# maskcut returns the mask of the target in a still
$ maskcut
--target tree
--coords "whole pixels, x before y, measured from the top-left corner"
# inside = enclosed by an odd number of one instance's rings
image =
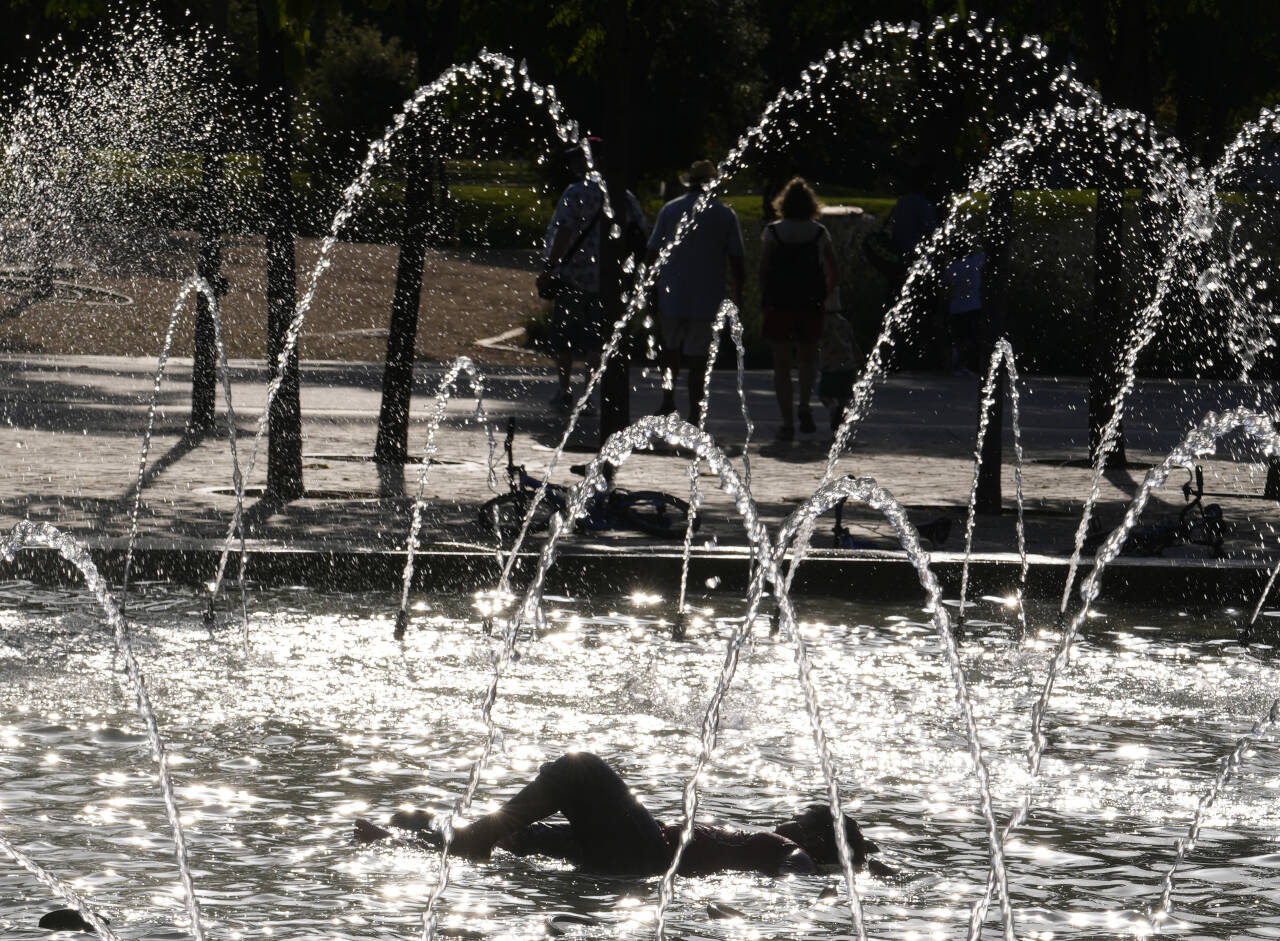
[[[270,405],[266,499],[284,503],[304,495],[301,454],[301,422],[297,344],[281,362],[296,304],[296,278],[293,233],[293,201],[289,116],[289,96],[285,65],[285,41],[281,23],[282,13],[277,0],[257,0],[259,60],[259,80],[263,93],[262,150],[264,202],[267,220],[266,243],[267,265],[267,353],[269,377],[279,387]]]
[[[208,283],[219,297],[225,293],[225,281],[221,275],[221,233],[225,201],[222,158],[215,143],[216,134],[209,134],[204,142],[201,164],[201,190],[199,214],[200,241],[197,274]],[[201,294],[196,297],[196,320],[193,336],[192,401],[187,429],[189,434],[204,435],[215,429],[215,414],[217,355],[212,307],[208,298]],[[215,30],[225,31],[228,17],[228,0],[216,0],[211,9],[211,22]],[[214,128],[221,125],[220,115],[210,114],[207,123]]]
[[[405,215],[387,343],[374,459],[382,466],[402,467],[408,456],[408,427],[423,266],[432,226],[433,186],[443,186],[443,161],[438,161],[433,151],[434,136],[430,128],[431,114],[421,116],[410,140],[406,187]],[[436,14],[433,30],[424,10],[418,13],[417,53],[419,82],[425,84],[444,68],[455,44],[461,5],[460,0],[443,0]]]

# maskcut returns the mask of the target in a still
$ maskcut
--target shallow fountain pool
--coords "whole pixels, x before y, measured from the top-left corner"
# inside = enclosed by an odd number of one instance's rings
[[[410,848],[355,846],[351,820],[413,805],[444,811],[461,792],[485,734],[479,708],[499,642],[484,633],[476,598],[434,598],[419,611],[403,645],[391,639],[396,597],[280,590],[250,594],[251,644],[246,652],[236,623],[206,630],[194,594],[142,586],[130,602],[136,645],[173,761],[197,888],[210,938],[416,938],[438,859]],[[1030,820],[1009,847],[1009,867],[1019,937],[1086,938],[1143,933],[1166,871],[1222,758],[1266,711],[1280,679],[1269,647],[1235,647],[1210,620],[1105,611],[1093,619],[1049,707],[1049,745]],[[86,595],[8,583],[0,594],[0,832],[97,903],[123,938],[182,938],[185,914],[155,772],[109,633]],[[871,937],[959,938],[986,875],[988,851],[964,734],[935,635],[923,611],[805,600],[800,605],[847,801],[903,879],[858,879]],[[570,749],[591,749],[611,759],[659,819],[679,819],[683,785],[698,753],[697,730],[742,601],[714,598],[684,644],[669,638],[670,597],[548,599],[549,631],[521,648],[502,683],[495,715],[501,735],[478,792],[476,810],[492,809],[548,758]],[[718,749],[702,785],[701,817],[743,826],[768,826],[821,795],[822,782],[790,648],[760,621],[725,707]],[[1218,799],[1174,887],[1174,917],[1164,929],[1190,938],[1280,936],[1280,758],[1266,739]],[[443,936],[541,938],[555,912],[590,913],[599,924],[566,926],[569,936],[651,937],[658,880],[593,879],[536,859],[499,854],[489,864],[456,863],[441,907]],[[668,931],[679,938],[849,937],[849,912],[843,898],[818,900],[838,876],[777,878],[729,874],[679,881]],[[1023,645],[992,603],[962,650],[1003,822],[1021,791],[1029,707],[1039,691],[1056,636],[1046,631]],[[45,937],[35,921],[60,901],[12,864],[0,872],[0,927],[5,937]],[[745,918],[710,919],[712,901],[738,909]]]

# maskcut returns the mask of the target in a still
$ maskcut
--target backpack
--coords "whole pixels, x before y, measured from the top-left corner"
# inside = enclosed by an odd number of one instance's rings
[[[768,266],[762,273],[762,301],[765,308],[784,311],[809,311],[822,309],[827,295],[825,274],[822,265],[820,242],[824,233],[821,227],[811,241],[792,243],[782,241],[775,227],[778,223],[771,223],[767,229],[774,239]]]

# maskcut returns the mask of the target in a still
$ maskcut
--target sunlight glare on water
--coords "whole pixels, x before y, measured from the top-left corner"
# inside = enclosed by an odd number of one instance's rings
[[[445,811],[462,791],[485,732],[479,709],[499,640],[481,629],[491,598],[434,596],[402,644],[392,641],[391,595],[341,596],[282,590],[252,596],[253,644],[247,656],[235,630],[209,634],[196,595],[140,585],[135,641],[169,747],[199,895],[212,938],[416,938],[425,897],[438,876],[437,858],[411,845],[358,846],[349,835],[357,815],[383,822],[398,807]],[[1031,818],[1007,848],[1019,936],[1061,939],[1143,935],[1164,872],[1221,758],[1267,707],[1278,678],[1270,660],[1216,641],[1186,619],[1100,610],[1054,697],[1045,762]],[[87,599],[10,583],[0,623],[0,817],[6,835],[97,903],[123,937],[172,937],[185,915],[153,769],[129,691],[115,670],[112,644]],[[807,600],[800,610],[848,804],[902,879],[859,878],[871,937],[958,937],[986,877],[987,852],[965,737],[933,629],[922,611]],[[494,716],[500,733],[471,813],[491,811],[556,754],[586,748],[609,758],[659,820],[678,821],[683,783],[696,761],[698,727],[741,601],[727,596],[698,599],[700,625],[683,644],[670,641],[671,597],[642,591],[626,597],[551,600],[546,634],[525,644],[502,682]],[[789,644],[770,638],[761,621],[724,708],[718,749],[701,782],[703,820],[765,829],[821,796],[822,782]],[[1280,926],[1277,889],[1280,763],[1265,741],[1214,806],[1175,888],[1173,917],[1161,929],[1223,938],[1270,937]],[[487,864],[456,863],[441,909],[444,937],[542,938],[556,912],[592,915],[596,924],[556,923],[569,937],[651,936],[657,880],[592,877],[555,862],[498,854]],[[679,938],[836,938],[849,934],[835,874],[777,879],[728,873],[678,881],[670,925]],[[1024,786],[1027,716],[1055,643],[1045,632],[1018,646],[1013,613],[997,600],[974,605],[976,632],[963,649],[964,665],[991,763],[998,816],[1004,817]],[[0,870],[5,937],[44,937],[34,922],[56,902],[23,871]]]

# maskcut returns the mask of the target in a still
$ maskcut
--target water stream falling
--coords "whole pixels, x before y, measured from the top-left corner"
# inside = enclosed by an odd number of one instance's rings
[[[288,364],[295,351],[308,313],[314,301],[320,280],[332,264],[330,253],[354,215],[359,200],[370,187],[375,169],[389,157],[393,144],[427,103],[450,90],[463,80],[480,81],[488,68],[498,74],[501,86],[508,90],[522,89],[538,105],[543,107],[559,140],[570,144],[578,142],[578,125],[566,117],[553,89],[532,81],[524,64],[518,65],[510,58],[485,51],[472,64],[451,67],[432,83],[420,87],[406,103],[380,138],[372,143],[356,176],[344,191],[342,200],[321,243],[319,253],[290,323],[271,379],[266,386],[266,401],[260,416],[245,474],[252,475],[261,443],[266,435],[272,405],[281,388]],[[229,526],[211,595],[216,597],[234,536],[234,529]],[[592,161],[589,144],[582,142],[591,178],[600,186],[603,182]],[[614,212],[605,199],[605,215],[611,219]]]
[[[1280,575],[1280,562],[1277,562],[1271,569],[1269,576],[1263,589],[1253,609],[1248,623],[1250,628],[1254,627],[1265,603],[1269,597],[1276,581],[1278,575]]]
[[[698,410],[698,430],[705,432],[710,400],[712,372],[719,353],[722,332],[728,331],[735,345],[737,370],[737,390],[745,430],[742,448],[742,479],[744,488],[750,492],[750,467],[749,448],[754,425],[750,417],[745,388],[745,349],[742,323],[732,302],[726,299],[721,305],[711,328],[712,339],[708,352],[703,384],[704,394]],[[683,636],[685,629],[687,588],[693,537],[701,501],[698,484],[700,461],[694,460],[689,463],[689,510],[683,542],[680,584],[676,609],[676,635]]]
[[[1014,186],[1021,161],[1072,129],[1095,129],[1100,123],[1114,135],[1118,128],[1146,128],[1146,117],[1132,112],[1105,108],[1095,95],[1064,74],[1054,79],[1054,84],[1083,99],[1084,105],[1075,105],[1070,99],[1056,103],[1048,112],[1033,115],[1012,135],[991,153],[971,175],[964,191],[954,196],[942,224],[923,240],[908,269],[902,290],[884,317],[883,326],[872,347],[830,447],[820,486],[834,479],[841,456],[850,446],[857,427],[871,411],[875,389],[888,373],[890,352],[910,324],[916,290],[921,290],[946,257],[972,214],[979,208],[978,195]],[[1144,154],[1156,192],[1186,188],[1187,172],[1167,151],[1167,145],[1158,144]],[[793,556],[787,586],[810,547],[814,523],[810,521],[800,528],[792,548]],[[1164,262],[1171,267],[1180,242],[1176,243]]]
[[[1059,610],[1060,618],[1065,615],[1095,504],[1099,498],[1107,459],[1118,437],[1123,417],[1124,405],[1136,382],[1138,357],[1156,335],[1164,302],[1173,286],[1178,283],[1175,268],[1188,248],[1208,243],[1218,222],[1217,181],[1236,169],[1236,163],[1247,150],[1255,145],[1262,134],[1277,127],[1280,117],[1275,111],[1264,110],[1258,120],[1246,124],[1199,186],[1193,186],[1183,193],[1183,214],[1173,229],[1173,242],[1166,250],[1150,301],[1141,311],[1122,358],[1119,387],[1108,404],[1111,412],[1103,427],[1094,461],[1092,481],[1079,524]],[[1236,342],[1246,350],[1243,365],[1246,376],[1257,351],[1248,344]],[[1233,328],[1231,332],[1239,337],[1242,328]],[[1270,307],[1260,310],[1265,319]]]
[[[163,742],[143,674],[134,653],[127,624],[105,581],[100,575],[86,547],[71,536],[46,523],[24,521],[17,524],[6,539],[0,542],[0,559],[11,562],[17,552],[32,546],[52,548],[80,571],[88,591],[95,596],[107,622],[113,630],[116,647],[124,662],[126,674],[134,691],[137,705],[156,766],[166,815],[173,834],[174,851],[190,924],[189,928],[195,941],[204,941],[205,937],[198,900],[195,892],[185,835],[169,769],[169,757]],[[98,923],[88,917],[93,913],[82,909],[82,913],[93,925]],[[75,896],[63,896],[73,904],[78,904]]]
[[[241,568],[239,582],[244,641],[248,643],[248,619],[244,567],[247,557],[243,522],[244,500],[244,479],[239,466],[236,439],[237,430],[228,365],[222,330],[221,316],[215,290],[203,279],[193,275],[186,280],[172,306],[154,377],[141,449],[123,573],[120,590],[120,604],[122,609],[126,603],[135,545],[139,535],[139,521],[146,478],[146,468],[160,392],[178,320],[188,298],[197,293],[207,301],[212,322],[216,359],[223,386],[235,501],[232,523],[240,538]]]
[[[980,809],[986,825],[990,848],[991,871],[1000,902],[1005,941],[1013,941],[1014,929],[1002,840],[992,804],[990,777],[957,643],[942,598],[941,588],[930,567],[928,554],[921,545],[919,535],[908,519],[905,508],[889,493],[870,478],[845,477],[825,485],[783,523],[776,540],[775,565],[780,565],[788,547],[793,546],[799,532],[842,500],[856,500],[882,513],[893,527],[925,590],[930,613],[941,652],[950,672],[955,689],[955,698],[964,720],[975,778],[978,784]],[[792,632],[798,634],[788,591],[779,590],[779,603],[784,627],[790,623]],[[811,709],[816,733],[819,726],[815,704]],[[806,698],[812,693],[816,700],[816,691],[806,688]],[[797,646],[797,657],[802,657],[802,648]]]
[[[1254,724],[1248,733],[1240,738],[1234,748],[1219,761],[1218,769],[1209,789],[1198,802],[1186,838],[1177,841],[1175,857],[1162,880],[1159,903],[1149,912],[1153,930],[1159,931],[1162,923],[1172,914],[1175,874],[1187,855],[1196,846],[1205,816],[1216,800],[1230,778],[1239,774],[1248,752],[1280,724],[1280,699],[1276,699],[1271,704],[1265,716]]]
[[[1069,665],[1072,646],[1101,590],[1101,580],[1106,568],[1116,557],[1144,509],[1153,491],[1163,485],[1174,467],[1190,467],[1195,460],[1215,453],[1218,439],[1237,430],[1255,441],[1269,454],[1280,453],[1280,438],[1270,417],[1248,409],[1233,409],[1220,413],[1210,412],[1161,463],[1149,470],[1129,505],[1121,522],[1107,537],[1098,550],[1091,569],[1080,585],[1080,607],[1065,626],[1055,655],[1051,661],[1040,693],[1032,708],[1026,757],[1028,781],[1020,799],[1004,829],[1003,842],[1025,822],[1030,810],[1034,787],[1048,740],[1042,729],[1057,677]],[[976,906],[970,929],[970,941],[977,941],[992,887],[990,878],[986,893]]]
[[[492,427],[488,421],[484,407],[484,376],[469,357],[461,356],[453,362],[438,384],[433,409],[428,418],[426,443],[423,452],[423,464],[415,494],[410,526],[406,544],[406,558],[402,581],[400,604],[395,620],[394,635],[397,640],[403,637],[409,622],[409,600],[424,506],[423,497],[431,466],[437,454],[436,435],[444,419],[450,399],[456,393],[459,379],[464,372],[470,380],[475,397],[474,421],[484,427],[488,445],[488,481],[491,488],[495,485],[494,456],[495,444]]]
[[[88,922],[99,935],[107,941],[120,941],[118,936],[85,898],[69,883],[53,874],[3,836],[0,834],[0,851],[6,854],[52,892],[54,896],[62,899],[78,911],[84,920]]]
[[[971,554],[984,443],[996,397],[996,383],[1002,361],[1007,369],[1015,461],[1014,466],[1016,509],[1017,514],[1016,527],[1017,548],[1020,559],[1019,578],[1015,601],[1020,629],[1025,636],[1027,626],[1024,599],[1028,567],[1025,527],[1022,477],[1023,469],[1023,455],[1020,425],[1020,403],[1019,382],[1012,345],[1004,338],[999,338],[991,356],[981,395],[980,418],[974,453],[975,463],[967,510],[964,554],[957,621],[963,625],[967,594]],[[1002,434],[1002,429],[997,429],[996,434]]]

